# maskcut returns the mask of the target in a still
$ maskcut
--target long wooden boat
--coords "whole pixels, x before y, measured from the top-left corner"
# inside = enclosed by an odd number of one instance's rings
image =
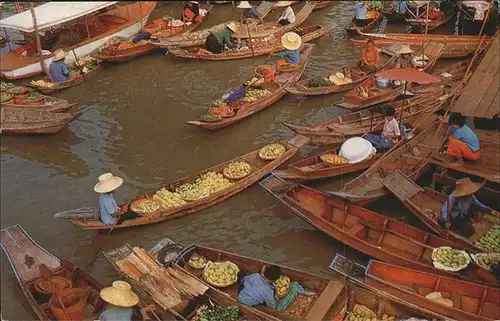
[[[69,88],[73,87],[85,81],[100,70],[101,70],[102,66],[100,63],[93,68],[84,74],[83,75],[78,71],[77,76],[70,79],[64,82],[54,83],[52,87],[45,87],[37,85],[30,83],[28,86],[36,89],[44,94],[51,94],[58,91]],[[44,80],[49,81],[48,77]]]
[[[482,213],[482,217],[471,221],[474,228],[474,234],[469,237],[465,237],[458,234],[439,225],[437,219],[441,214],[441,208],[447,201],[447,196],[429,188],[422,188],[416,184],[402,173],[398,171],[386,177],[382,182],[405,206],[431,229],[436,233],[444,237],[451,239],[457,243],[461,243],[465,246],[471,247],[475,247],[476,242],[495,225],[500,225],[500,217],[498,214]]]
[[[292,282],[298,282],[305,290],[311,294],[310,301],[301,312],[295,312],[296,302],[292,303],[291,307],[282,312],[262,306],[258,306],[251,309],[262,316],[267,320],[306,320],[310,321],[333,320],[343,320],[352,309],[356,303],[365,305],[381,316],[385,313],[390,313],[401,317],[408,316],[434,317],[442,321],[442,317],[427,310],[417,308],[416,306],[386,294],[364,286],[358,283],[333,280],[306,272],[281,265],[276,265],[281,268],[281,274],[289,277]],[[266,268],[275,264],[261,260],[199,245],[193,245],[185,248],[173,265],[181,267],[193,275],[202,280],[201,270],[196,270],[190,267],[187,263],[190,257],[195,253],[213,261],[230,261],[237,265],[241,271],[248,274],[264,272]],[[236,300],[238,296],[237,285],[216,290]],[[304,298],[299,294],[300,299]]]
[[[208,207],[219,203],[234,195],[258,181],[261,178],[293,156],[298,150],[302,146],[309,140],[303,136],[295,136],[287,141],[280,142],[287,150],[277,159],[270,161],[262,160],[258,155],[260,149],[241,156],[180,179],[164,186],[167,189],[174,192],[176,188],[186,183],[191,183],[195,181],[203,174],[210,172],[221,173],[224,168],[231,163],[241,161],[247,162],[252,168],[251,174],[239,180],[234,180],[232,185],[224,189],[212,194],[207,197],[178,206],[157,211],[154,215],[146,216],[133,216],[132,218],[121,221],[114,227],[115,229],[153,224],[194,213]],[[103,224],[99,219],[70,219],[71,223],[76,227],[87,230],[110,230],[112,226]],[[160,188],[158,188],[144,194],[148,197],[152,197]]]
[[[201,47],[191,47],[183,49],[181,48],[170,48],[168,52],[177,57],[186,59],[207,60],[211,60],[215,61],[222,60],[229,60],[249,58],[265,55],[283,50],[280,39],[276,39],[270,43],[268,42],[262,42],[262,37],[261,39],[245,40],[242,41],[241,45],[248,47],[248,49],[242,50],[236,50],[215,54],[211,53],[206,50],[200,51]],[[316,25],[303,28],[304,34],[301,38],[303,43],[306,43],[327,35],[334,26],[324,27],[320,25]],[[253,51],[251,48],[253,45]]]
[[[320,123],[314,126],[303,126],[284,123],[282,124],[296,133],[306,136],[310,138],[310,143],[314,145],[336,145],[340,144],[346,139],[351,137],[363,135],[375,129],[375,125],[384,121],[384,115],[382,107],[379,106],[365,110],[336,116],[325,122]],[[414,127],[421,115],[433,109],[439,101],[436,99],[444,93],[436,87],[436,91],[410,98],[403,101],[397,101],[385,104],[385,106],[393,107],[396,111],[397,119],[401,119],[401,111],[403,105],[402,123],[407,123]]]
[[[460,245],[451,241],[420,230],[412,226],[348,202],[341,198],[298,184],[288,184],[283,180],[271,174],[259,183],[262,186],[297,215],[318,229],[337,240],[374,258],[427,272],[480,283],[488,283],[488,280],[483,279],[483,274],[478,266],[471,264],[465,269],[458,272],[445,271],[434,267],[431,255],[434,248],[448,246],[457,249],[461,249]],[[469,249],[474,253],[474,248]]]
[[[426,19],[424,14],[424,18],[411,18],[405,20],[410,25],[412,33],[423,33],[432,31],[449,22],[455,15],[455,10],[449,12],[445,12],[444,16],[442,16],[437,19]]]
[[[316,4],[313,10],[314,11],[326,8],[330,6],[334,3],[334,1],[326,0],[321,0],[317,1],[310,1]]]
[[[104,44],[110,39],[116,36],[128,37],[133,35],[140,31],[143,26],[156,5],[156,1],[142,1],[122,6],[117,6],[116,8],[95,16],[87,17],[87,25],[83,22],[76,22],[75,27],[81,35],[90,35],[90,38],[86,37],[80,42],[69,47],[61,48],[70,53],[66,58],[66,64],[72,64],[78,59],[93,52]],[[36,75],[42,73],[42,61],[48,66],[52,61],[53,53],[39,57],[32,56],[36,51],[36,45],[31,42],[7,54],[1,56],[2,62],[0,69],[0,75],[5,78],[10,79],[15,79],[31,77]],[[35,12],[46,10],[62,10],[60,4],[49,2],[35,8]],[[4,19],[6,24],[12,20],[19,19],[19,15],[31,17],[29,9],[26,11]],[[89,15],[108,6],[114,5],[114,2],[102,3],[89,12],[82,13]],[[68,17],[63,17],[63,23],[75,17],[71,15],[73,11],[68,9]],[[59,21],[52,21],[51,24],[59,24]],[[22,28],[14,24],[12,28]],[[22,21],[31,21],[29,17]],[[43,31],[40,25],[38,31]],[[33,26],[29,26],[31,31]],[[59,6],[55,8],[52,6]],[[80,13],[77,18],[81,16]]]
[[[142,29],[143,32],[149,32],[153,36],[157,38],[164,37],[169,37],[181,34],[195,30],[200,24],[208,18],[210,12],[214,6],[209,4],[200,4],[198,8],[205,10],[206,12],[205,16],[200,20],[196,22],[189,24],[185,23],[179,26],[169,26],[169,21],[162,21],[165,23],[158,24],[152,23],[145,25]],[[180,19],[182,20],[182,16]]]
[[[402,94],[403,86],[401,86],[394,88],[390,86],[386,88],[381,88],[376,85],[377,76],[373,75],[348,92],[341,101],[334,103],[336,106],[351,110],[355,110],[359,109],[394,100],[395,99]],[[421,51],[429,58],[427,65],[423,68],[423,71],[430,71],[440,56],[445,46],[445,44],[433,41],[429,41]],[[413,88],[413,84],[407,84],[407,90]],[[385,69],[391,67],[386,65]]]
[[[125,38],[121,38],[119,43],[99,49],[96,53],[92,54],[93,57],[103,61],[104,62],[124,62],[140,56],[145,55],[149,53],[156,48],[155,46],[148,41],[143,40],[136,44],[132,44],[131,39]],[[122,43],[130,43],[130,48],[123,49],[119,48]]]
[[[82,113],[78,111],[74,112],[56,113],[34,110],[33,109],[8,107],[8,108],[1,108],[1,123],[0,132],[7,134],[53,134],[59,131],[68,125],[72,121],[80,116]]]
[[[439,121],[434,121],[431,125],[406,143],[397,147],[392,151],[380,159],[366,171],[356,178],[345,184],[342,190],[337,192],[329,192],[333,195],[336,195],[344,198],[351,202],[363,204],[376,200],[383,196],[387,195],[389,192],[385,187],[382,182],[385,177],[395,171],[400,170],[412,179],[416,180],[422,175],[428,164],[424,157],[431,154],[437,148],[443,144],[446,130],[443,126],[439,126]]]
[[[43,96],[44,98],[42,102],[38,104],[24,104],[6,103],[2,103],[2,108],[25,108],[35,110],[50,112],[63,112],[67,111],[71,107],[76,104],[71,104],[66,100],[50,96]]]
[[[381,20],[383,19],[383,14],[379,11],[377,11],[375,17],[366,25],[362,27],[357,26],[355,17],[354,16],[352,20],[345,28],[347,35],[351,37],[355,36],[360,32],[365,32],[371,30],[380,25]]]
[[[39,270],[39,266],[43,264],[48,267],[54,277],[60,277],[65,279],[73,288],[77,288],[85,293],[86,299],[85,319],[92,320],[96,320],[99,316],[104,305],[99,293],[104,286],[90,275],[67,260],[60,260],[43,248],[32,239],[20,225],[16,225],[0,230],[2,248],[13,270],[21,289],[29,304],[40,320],[56,320],[64,318],[64,312],[60,310],[60,315],[55,316],[49,305],[49,301],[50,295],[42,293],[37,289],[40,282],[44,280]]]
[[[383,8],[381,12],[386,19],[388,24],[405,24],[407,19],[409,15],[406,13],[400,13],[396,12],[396,10],[392,8]]]
[[[360,35],[367,39],[352,39],[350,40],[360,47],[366,45],[368,39],[372,39],[377,47],[382,48],[389,46],[396,42],[408,45],[415,51],[419,50],[422,46],[422,43],[429,41],[435,41],[445,43],[446,45],[440,57],[440,58],[456,58],[468,56],[474,53],[481,41],[482,37],[476,36],[447,35],[429,34],[425,35],[419,34],[397,34],[395,33],[379,34],[358,32]],[[485,41],[488,41],[488,36]]]
[[[299,69],[292,73],[283,74],[284,78],[280,81],[280,75],[276,75],[276,80],[275,87],[270,87],[271,93],[253,102],[248,103],[236,111],[234,116],[225,118],[214,122],[204,121],[186,121],[187,124],[211,130],[218,130],[230,126],[259,112],[270,106],[283,97],[286,93],[285,87],[293,84],[299,80],[304,70],[310,55],[314,47],[314,44],[305,44],[301,50],[301,64]],[[243,83],[240,88],[244,87]]]
[[[281,8],[285,8],[292,5],[299,3],[299,1],[277,1],[273,3],[273,9]]]

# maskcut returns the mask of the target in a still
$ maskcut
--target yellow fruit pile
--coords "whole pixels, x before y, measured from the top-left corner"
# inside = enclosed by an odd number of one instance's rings
[[[186,204],[186,203],[178,193],[173,193],[169,191],[165,188],[163,188],[158,191],[157,191],[153,197],[153,199],[155,199],[162,203],[162,207],[163,209],[175,207],[180,206]]]
[[[157,211],[161,209],[160,205],[157,201],[149,199],[143,199],[138,201],[137,201],[131,206],[131,210],[137,213],[152,213]]]
[[[30,84],[34,86],[40,87],[49,88],[53,87],[55,84],[51,82],[47,82],[43,80],[36,80],[38,81],[32,80]]]
[[[491,272],[492,265],[500,263],[500,253],[480,253],[473,256],[474,260],[478,265],[487,270]]]
[[[432,259],[446,267],[454,268],[458,268],[463,266],[467,264],[467,259],[463,251],[453,249],[449,248],[437,248],[432,255]]]
[[[327,153],[320,156],[320,159],[324,162],[335,165],[340,165],[345,164],[348,162],[345,158],[335,154],[331,153]]]
[[[233,162],[235,163],[230,163],[228,166],[223,169],[223,175],[228,178],[233,180],[238,179],[244,178],[250,174],[252,170],[250,165],[248,163],[244,162]]]
[[[274,282],[274,285],[276,289],[277,296],[280,298],[284,297],[288,292],[290,288],[290,279],[288,276],[282,275]]]
[[[259,156],[261,159],[268,160],[272,160],[276,159],[284,153],[286,149],[283,145],[277,143],[273,144],[272,144],[262,147],[259,152]]]
[[[265,89],[254,89],[250,88],[245,91],[245,95],[244,100],[248,102],[251,102],[256,101],[266,96],[271,93],[269,90]]]
[[[203,174],[193,183],[187,183],[180,186],[176,189],[176,192],[179,193],[182,198],[187,201],[195,201],[206,197],[211,194],[216,193],[232,185],[233,184],[228,179],[224,178],[222,174],[213,172],[208,172]]]
[[[196,269],[201,269],[204,267],[207,260],[203,257],[197,254],[192,254],[188,262],[189,266]]]
[[[228,261],[226,262],[209,262],[205,268],[203,272],[203,279],[210,284],[217,287],[225,287],[229,286],[233,284],[237,281],[237,275],[239,271],[238,267],[233,263]]]

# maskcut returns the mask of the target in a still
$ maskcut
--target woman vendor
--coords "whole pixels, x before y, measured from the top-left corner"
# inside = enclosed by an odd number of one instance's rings
[[[395,68],[411,68],[412,66],[412,56],[413,50],[407,45],[401,44],[397,44],[393,50],[397,58],[396,64]]]
[[[94,187],[94,191],[100,194],[99,199],[99,208],[101,221],[106,225],[113,225],[120,218],[116,217],[122,214],[122,210],[118,207],[116,202],[114,198],[114,192],[118,187],[122,185],[123,181],[122,179],[110,173],[106,173],[99,176],[98,182]]]
[[[254,306],[264,304],[271,308],[276,309],[277,305],[277,301],[275,297],[275,290],[273,283],[281,276],[281,268],[276,266],[271,266],[266,268],[263,274],[256,273],[246,276],[238,274],[239,286],[238,302],[250,306]]]
[[[291,6],[287,6],[283,13],[281,15],[278,19],[277,25],[282,26],[284,26],[290,24],[295,23],[296,19],[293,9],[292,10]]]
[[[459,234],[466,237],[470,237],[474,233],[474,229],[470,221],[471,218],[479,216],[478,211],[490,212],[497,215],[499,214],[487,206],[478,201],[474,195],[481,188],[481,184],[472,182],[469,177],[467,177],[457,180],[455,189],[449,196],[447,201],[442,205],[441,212],[441,216],[437,219],[441,227],[446,228],[446,224],[448,217],[448,206],[450,206],[450,229]]]
[[[189,22],[198,22],[202,20],[203,20],[203,18],[200,14],[199,4],[198,1],[188,1],[186,5],[184,6],[183,11],[183,17],[184,21]]]
[[[224,46],[226,45],[230,48],[236,48],[238,45],[231,43],[231,36],[238,32],[238,26],[234,22],[230,22],[223,30],[217,31],[212,31],[206,39],[205,43],[206,49],[212,53],[216,54],[224,52]]]
[[[131,286],[127,282],[121,281],[114,281],[110,287],[103,288],[100,292],[100,296],[105,303],[106,303],[103,309],[104,311],[100,314],[98,319],[101,321],[114,321],[118,320],[123,321],[131,321],[140,319],[134,312],[133,307],[139,303],[139,297],[131,290]]]
[[[69,71],[69,67],[65,64],[64,60],[67,55],[65,51],[61,49],[57,49],[54,53],[53,57],[52,62],[49,67],[50,71],[50,77],[52,82],[58,83],[70,80],[72,78],[77,76],[77,74]]]
[[[375,44],[373,40],[374,39],[369,39],[366,46],[362,49],[361,56],[362,60],[362,67],[368,71],[371,72],[376,71],[380,66],[380,50]]]
[[[301,48],[302,41],[301,37],[296,33],[292,32],[288,32],[283,35],[281,40],[282,46],[286,49],[275,54],[275,56],[283,58],[277,61],[278,66],[289,64],[293,64],[297,65],[300,64],[301,58],[299,50],[300,46]]]

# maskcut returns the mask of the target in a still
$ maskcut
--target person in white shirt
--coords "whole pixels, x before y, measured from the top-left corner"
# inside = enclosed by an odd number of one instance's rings
[[[385,111],[385,123],[381,134],[374,134],[370,133],[364,137],[366,140],[370,141],[375,148],[385,149],[389,149],[397,143],[401,134],[399,124],[395,118],[395,109],[391,107],[387,107]]]
[[[277,25],[283,26],[286,25],[293,23],[295,23],[296,19],[293,9],[292,10],[291,6],[288,6],[281,15],[278,20]]]

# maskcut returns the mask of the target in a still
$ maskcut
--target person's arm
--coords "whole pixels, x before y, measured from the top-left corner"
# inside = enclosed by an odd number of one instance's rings
[[[493,209],[485,205],[476,199],[475,195],[473,195],[473,204],[480,210],[486,212],[491,212],[492,210]]]
[[[225,44],[230,48],[232,49],[236,47],[236,46],[231,40],[231,32],[227,31],[229,32],[224,33],[223,38],[223,44]]]
[[[276,299],[274,295],[274,291],[270,291],[266,298],[265,297],[265,302],[266,306],[267,306],[273,309],[276,309],[277,305],[277,303]]]
[[[115,215],[119,210],[119,208],[116,203],[112,197],[110,197],[104,202],[104,206],[106,210],[110,215],[115,216]]]
[[[442,205],[441,212],[441,216],[440,218],[441,222],[446,223],[448,215],[448,202],[450,206],[450,213],[451,215],[451,210],[454,206],[455,198],[451,195],[450,194],[446,202]]]

